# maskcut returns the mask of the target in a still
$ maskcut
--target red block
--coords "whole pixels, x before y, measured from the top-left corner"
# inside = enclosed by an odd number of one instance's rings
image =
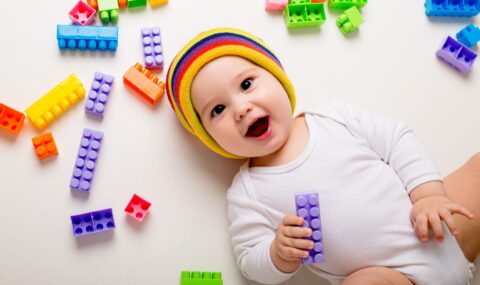
[[[131,216],[139,221],[142,221],[151,205],[151,203],[145,200],[138,196],[138,195],[134,194],[132,198],[125,209],[125,213],[126,212]]]
[[[14,134],[18,134],[22,127],[25,119],[25,115],[22,113],[5,105],[1,103],[0,104],[0,128]]]

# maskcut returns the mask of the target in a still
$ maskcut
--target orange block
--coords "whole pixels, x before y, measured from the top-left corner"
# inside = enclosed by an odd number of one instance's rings
[[[40,160],[42,160],[48,157],[59,154],[58,153],[58,152],[55,142],[51,133],[52,132],[49,132],[33,138],[32,140],[37,156]]]
[[[311,3],[323,3],[327,0],[311,0]]]
[[[125,83],[137,92],[152,104],[156,104],[159,99],[161,98],[165,91],[166,86],[164,82],[161,81],[147,69],[143,67],[140,63],[136,63],[134,66],[129,68],[123,77]]]
[[[3,129],[9,132],[14,134],[18,134],[22,127],[25,119],[25,115],[22,113],[5,105],[1,103],[0,104],[0,129]]]

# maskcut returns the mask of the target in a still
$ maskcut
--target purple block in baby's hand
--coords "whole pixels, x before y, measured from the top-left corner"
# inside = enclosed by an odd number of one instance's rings
[[[114,80],[113,76],[96,72],[94,78],[88,97],[85,104],[85,112],[102,117],[104,116],[104,112],[110,92]]]
[[[164,65],[163,48],[161,41],[160,30],[157,26],[152,28],[143,28],[141,31],[142,35],[143,47],[144,55],[145,67],[149,69],[163,69]]]
[[[314,192],[313,193],[297,194],[295,196],[296,208],[296,212],[297,216],[304,218],[304,222],[303,227],[310,227],[312,230],[312,235],[309,239],[313,241],[314,245],[313,249],[309,250],[309,257],[302,259],[302,264],[319,263],[324,261],[323,242],[320,218],[320,211],[318,193]]]
[[[93,130],[85,128],[83,132],[79,149],[75,163],[73,174],[71,179],[70,186],[72,190],[78,190],[88,192],[90,190],[94,172],[96,165],[99,151],[103,137],[103,132]]]
[[[113,216],[113,213],[111,208],[107,209],[78,215],[71,216],[72,223],[74,236],[79,236],[97,232],[113,229],[115,228],[115,224]]]

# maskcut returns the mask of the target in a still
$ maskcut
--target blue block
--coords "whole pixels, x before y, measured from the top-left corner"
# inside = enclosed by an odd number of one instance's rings
[[[480,41],[480,29],[472,24],[470,24],[464,28],[457,33],[456,36],[457,40],[469,48],[473,46],[478,42]]]
[[[427,16],[440,16],[463,17],[472,17],[477,15],[480,11],[480,0],[426,0],[425,3],[426,12],[425,12]]]
[[[104,51],[108,50],[113,52],[116,51],[118,44],[118,27],[102,26],[93,26],[71,25],[57,25],[57,35],[58,45],[61,50],[69,49],[73,50],[77,49],[84,50],[88,49],[93,51],[96,50]]]

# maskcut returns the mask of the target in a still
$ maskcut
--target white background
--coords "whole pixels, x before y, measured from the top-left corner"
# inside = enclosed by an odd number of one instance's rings
[[[30,140],[39,133],[28,121],[17,137],[0,132],[0,284],[179,284],[180,270],[221,271],[226,285],[255,284],[244,279],[236,266],[227,230],[225,191],[241,162],[228,160],[216,155],[181,128],[165,97],[153,107],[122,83],[122,75],[134,63],[142,60],[140,33],[142,27],[160,26],[167,65],[184,44],[201,31],[220,26],[237,27],[255,34],[268,43],[280,58],[296,87],[299,111],[333,98],[341,98],[407,122],[427,146],[445,176],[478,150],[480,142],[480,121],[478,117],[480,105],[480,62],[467,75],[460,74],[434,56],[443,38],[455,33],[472,21],[478,26],[478,19],[429,19],[424,14],[423,1],[371,1],[362,11],[365,22],[354,35],[343,36],[334,24],[339,11],[327,11],[327,20],[322,27],[287,31],[282,14],[265,12],[263,0],[172,0],[167,5],[135,10],[121,10],[119,22],[119,47],[117,53],[85,52],[59,52],[56,41],[56,24],[70,24],[67,12],[76,4],[74,0],[27,1],[3,1],[0,22],[0,102],[22,111],[72,73],[77,74],[88,91],[95,71],[115,75],[115,81],[103,121],[84,114],[84,100],[74,106],[45,129],[53,134],[60,152],[58,156],[41,162],[36,157]],[[70,191],[69,184],[82,130],[86,127],[104,131],[105,135],[90,196],[78,195]],[[76,239],[72,234],[70,215],[88,212],[113,207],[117,229],[111,232]],[[123,211],[134,192],[153,204],[143,224],[131,220]],[[285,284],[326,284],[305,269]],[[156,74],[164,80],[165,72]],[[474,284],[480,284],[479,276]]]

